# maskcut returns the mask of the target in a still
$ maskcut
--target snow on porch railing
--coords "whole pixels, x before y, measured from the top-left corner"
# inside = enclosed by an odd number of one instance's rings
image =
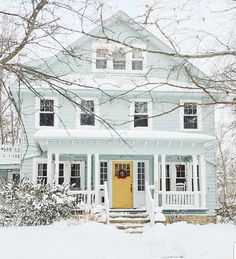
[[[108,185],[106,181],[104,183],[104,202],[106,214],[106,220],[108,224],[109,222],[109,216],[110,204],[108,192]]]
[[[3,161],[7,163],[7,162],[11,160],[11,161],[14,160],[17,162],[21,161],[20,160],[20,145],[0,145],[0,162],[1,160]]]
[[[181,191],[168,191],[163,193],[159,191],[159,195],[163,195],[165,196],[163,200],[164,202],[164,204],[162,204],[162,207],[198,207],[199,205],[197,202],[196,195],[200,195],[193,192]]]
[[[150,223],[153,225],[155,222],[155,214],[154,201],[151,195],[151,192],[149,186],[148,181],[145,182],[146,198],[146,209],[149,215]]]

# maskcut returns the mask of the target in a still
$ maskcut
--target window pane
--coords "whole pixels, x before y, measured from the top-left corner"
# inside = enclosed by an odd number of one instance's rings
[[[142,70],[143,68],[143,61],[132,61],[132,70]]]
[[[46,100],[42,99],[44,100],[40,100],[40,111],[53,112],[54,110],[54,100]]]
[[[71,185],[71,189],[80,189],[80,178],[71,178],[70,181]]]
[[[96,52],[96,56],[99,58],[106,58],[108,54],[108,49],[97,49]]]
[[[198,127],[197,116],[184,116],[184,128],[187,129],[197,129]]]
[[[188,115],[192,115],[197,114],[197,105],[193,103],[185,103],[184,106],[184,114]]]
[[[138,191],[145,191],[145,163],[143,162],[138,162],[137,166],[138,172],[137,170],[138,186]]]
[[[124,60],[113,60],[113,69],[116,70],[125,70],[126,68],[126,61]]]
[[[134,127],[148,127],[148,115],[135,115],[134,118]]]
[[[80,176],[80,164],[71,164],[71,176],[74,177]]]
[[[42,126],[54,126],[54,114],[52,113],[40,113],[40,121],[39,125]]]
[[[138,49],[133,49],[132,54],[132,58],[135,59],[142,59],[143,58],[142,55],[142,51]]]
[[[81,103],[82,112],[94,112],[94,101],[92,100],[82,100]]]
[[[96,63],[96,69],[106,69],[107,67],[107,60],[98,60],[97,58]]]
[[[147,102],[135,102],[134,111],[136,113],[148,113],[148,106]]]
[[[81,125],[85,125],[94,126],[95,124],[95,118],[94,114],[81,114],[81,119],[80,117],[81,121]]]

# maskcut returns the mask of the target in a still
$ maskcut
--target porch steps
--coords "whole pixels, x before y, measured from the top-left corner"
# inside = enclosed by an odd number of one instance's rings
[[[117,228],[126,232],[126,233],[133,234],[141,234],[143,231],[143,227],[150,222],[149,217],[145,209],[110,209],[109,220],[110,224],[114,224]]]

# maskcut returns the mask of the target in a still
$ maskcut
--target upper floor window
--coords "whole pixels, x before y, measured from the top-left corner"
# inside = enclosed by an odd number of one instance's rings
[[[115,49],[112,54],[113,58],[113,70],[125,70],[126,68],[126,54],[124,49],[122,48],[117,48],[119,49]]]
[[[97,49],[96,52],[96,69],[107,69],[107,65],[108,53],[108,49]]]
[[[143,68],[143,60],[142,51],[138,49],[133,49],[132,52],[132,70],[142,70]]]
[[[184,128],[187,129],[197,129],[198,127],[198,119],[197,104],[193,103],[184,103]]]
[[[40,109],[39,122],[39,126],[54,126],[54,100],[50,99],[41,99],[40,102]]]
[[[201,124],[201,106],[199,106],[199,101],[182,101],[181,104],[182,105],[181,110],[181,129],[186,130],[201,130],[202,125]]]
[[[81,125],[94,126],[95,124],[95,117],[94,113],[95,109],[94,100],[82,100],[81,102],[81,106],[80,123]]]
[[[134,127],[148,127],[148,102],[135,102],[134,105]]]

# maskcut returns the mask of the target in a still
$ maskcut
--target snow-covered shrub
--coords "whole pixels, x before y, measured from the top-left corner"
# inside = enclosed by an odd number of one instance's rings
[[[0,226],[19,225],[45,225],[50,224],[58,220],[70,218],[74,209],[76,208],[75,199],[72,195],[69,194],[69,190],[67,186],[63,186],[43,185],[39,184],[35,185],[29,182],[21,182],[17,184],[15,183],[9,183],[3,186],[0,191]]]
[[[221,203],[221,206],[217,209],[216,210],[218,216],[220,216],[220,222],[225,223],[231,223],[236,224],[236,204],[233,204]]]

